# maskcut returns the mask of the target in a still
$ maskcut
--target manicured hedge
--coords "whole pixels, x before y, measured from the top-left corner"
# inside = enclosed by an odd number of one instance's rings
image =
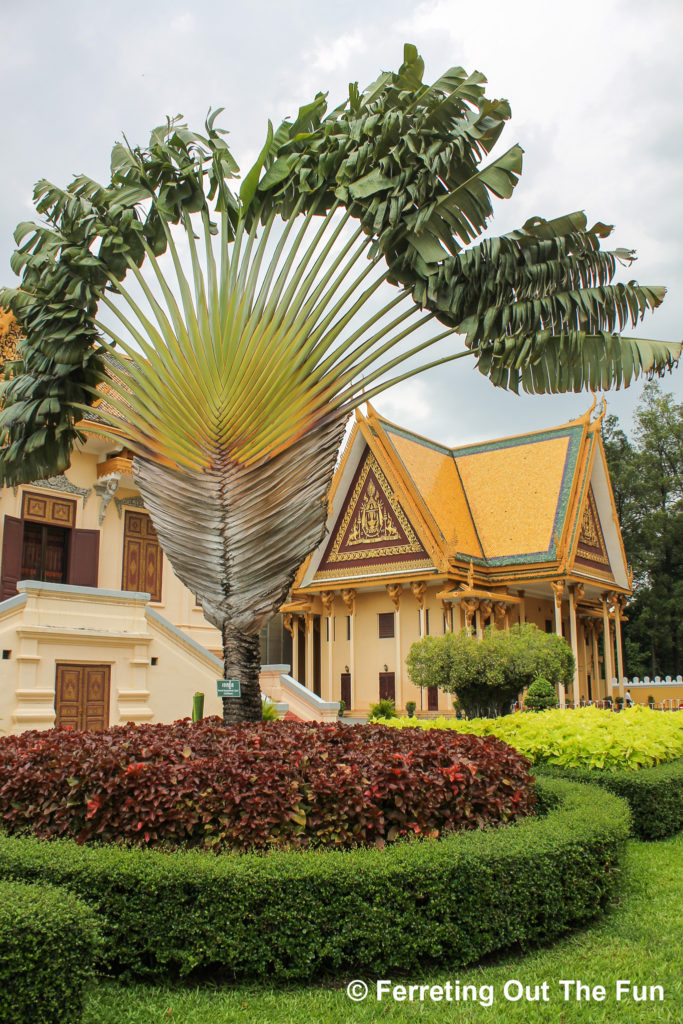
[[[99,924],[97,916],[89,906],[65,890],[42,884],[27,885],[20,882],[0,881],[0,1021],[4,1024],[73,1024],[81,1019],[84,984],[93,973],[93,964],[99,948]]]
[[[663,839],[683,830],[683,759],[634,772],[630,770],[608,771],[585,770],[546,766],[537,768],[537,774],[600,786],[627,800],[631,809],[634,835],[643,840]]]
[[[592,918],[608,900],[615,884],[620,852],[630,826],[627,804],[611,794],[560,780],[540,780],[540,791],[557,796],[559,806],[545,814],[502,828],[451,834],[439,840],[399,842],[383,849],[279,851],[266,854],[212,855],[196,850],[173,852],[76,845],[70,841],[41,842],[33,838],[0,837],[0,871],[7,877],[48,880],[72,888],[103,914],[111,964],[136,976],[187,974],[196,968],[267,979],[305,979],[325,971],[370,973],[421,969],[428,963],[467,964],[512,945],[545,942]]]
[[[71,837],[79,842],[102,841],[161,847],[198,847],[221,851],[285,847],[382,845],[407,835],[437,836],[450,831],[502,824],[528,815],[533,810],[534,794],[528,759],[496,738],[393,730],[377,724],[349,728],[341,724],[278,722],[227,727],[215,717],[193,725],[188,719],[171,725],[119,726],[102,732],[36,731],[0,738],[0,823],[8,833],[31,831],[40,838]]]

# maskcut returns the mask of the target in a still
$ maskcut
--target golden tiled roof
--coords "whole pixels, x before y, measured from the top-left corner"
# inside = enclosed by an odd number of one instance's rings
[[[471,560],[491,567],[533,562],[546,563],[561,561],[566,526],[572,515],[578,470],[585,460],[584,439],[591,428],[590,414],[553,429],[450,449],[384,420],[369,408],[368,422],[392,460],[397,476],[418,495],[425,512],[422,519],[433,524],[433,535],[447,562]]]
[[[437,525],[448,551],[462,551],[476,557],[483,557],[483,552],[475,527],[457,465],[450,452],[431,448],[415,440],[387,429],[386,434],[403,466],[423,498]]]
[[[455,457],[486,559],[516,556],[550,550],[558,526],[557,515],[570,440],[567,434],[550,439],[524,442],[514,446],[489,449]]]

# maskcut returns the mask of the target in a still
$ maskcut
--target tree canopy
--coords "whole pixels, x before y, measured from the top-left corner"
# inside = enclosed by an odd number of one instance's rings
[[[567,643],[555,634],[546,634],[530,623],[512,625],[509,632],[490,626],[485,629],[481,641],[464,630],[437,637],[428,635],[412,645],[406,662],[412,682],[421,687],[433,685],[456,695],[458,704],[469,716],[506,713],[521,691],[541,677],[556,685],[568,686],[573,681],[574,657]]]
[[[680,616],[683,605],[683,403],[679,403],[656,382],[646,384],[635,412],[631,435],[626,435],[616,416],[608,416],[603,425],[603,440],[627,557],[634,574],[634,594],[626,609],[627,621],[624,625],[625,671],[632,675],[675,675],[682,672]]]

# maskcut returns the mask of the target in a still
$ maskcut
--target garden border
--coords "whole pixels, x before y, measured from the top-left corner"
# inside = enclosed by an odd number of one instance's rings
[[[598,769],[578,768],[539,763],[530,769],[536,776],[542,778],[562,778],[570,781],[600,786],[627,800],[630,806],[633,824],[633,835],[644,841],[667,838],[683,830],[683,759],[679,759],[636,770],[628,769],[612,771],[602,771]]]
[[[98,917],[88,905],[64,889],[42,884],[27,884],[17,881],[0,880],[0,1020],[6,1024],[24,1024],[28,1021],[39,1021],[43,1024],[74,1024],[81,1020],[84,986],[93,974],[100,948]]]
[[[370,973],[424,968],[428,963],[468,964],[506,947],[546,942],[591,919],[609,901],[631,820],[626,803],[610,793],[564,781],[545,779],[536,784],[548,813],[502,828],[454,834],[437,841],[397,842],[382,850],[324,851],[277,851],[269,854],[215,855],[193,850],[169,853],[105,846],[77,846],[72,840],[39,841],[33,838],[0,836],[0,874],[6,878],[47,881],[70,889],[101,912],[110,966],[136,977],[187,974],[195,969],[270,979],[307,979],[324,972],[364,971]]]

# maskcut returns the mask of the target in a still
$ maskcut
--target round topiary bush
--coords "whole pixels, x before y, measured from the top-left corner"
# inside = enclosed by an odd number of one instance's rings
[[[525,709],[533,711],[538,711],[557,706],[557,697],[555,686],[544,678],[538,677],[531,685],[528,689],[524,698],[524,703]]]
[[[188,719],[169,725],[122,726],[96,733],[53,730],[0,738],[0,822],[8,833],[31,831],[40,838],[73,837],[79,842],[104,841],[160,847],[197,847],[217,850],[254,850],[281,847],[381,845],[404,836],[436,836],[453,831],[507,823],[530,814],[535,803],[527,759],[496,738],[417,730],[394,730],[378,724],[349,727],[339,724],[278,722],[225,727],[219,718],[192,724]]]

